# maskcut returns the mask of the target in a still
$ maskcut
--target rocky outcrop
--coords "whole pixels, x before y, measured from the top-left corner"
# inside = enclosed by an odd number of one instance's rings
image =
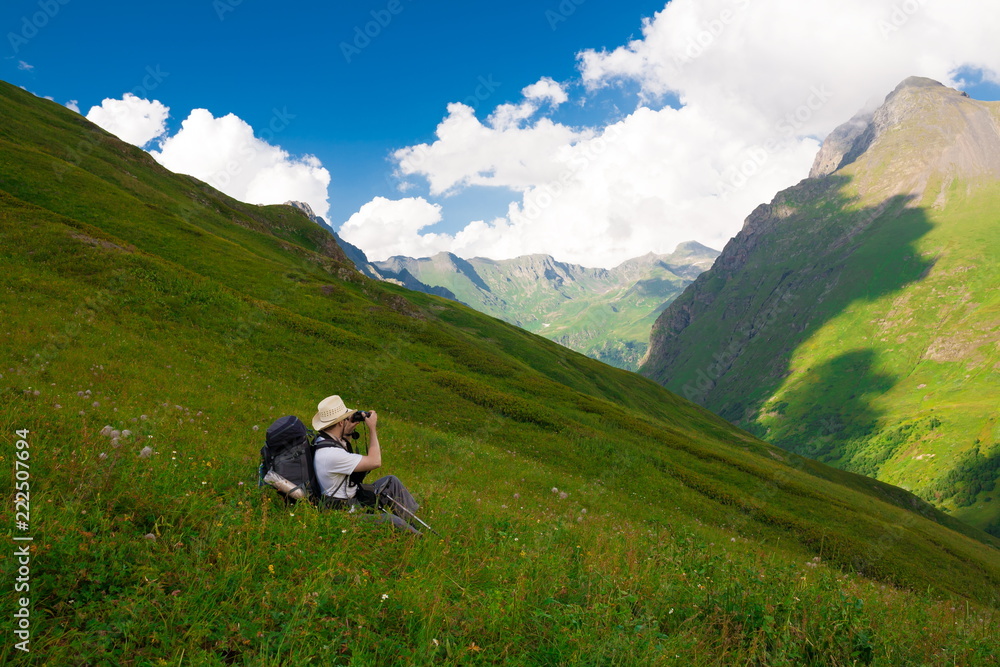
[[[309,203],[289,200],[284,203],[301,211],[311,220],[330,234],[333,242],[359,272],[370,278],[378,280],[392,280],[401,284],[405,283],[401,280],[394,280],[395,276],[384,275],[370,262],[364,252],[359,248],[342,239],[324,219],[315,214]],[[404,285],[412,289],[417,289],[409,283]]]

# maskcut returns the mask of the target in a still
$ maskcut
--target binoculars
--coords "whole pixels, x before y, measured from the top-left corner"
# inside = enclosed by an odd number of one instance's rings
[[[369,411],[356,411],[350,416],[349,421],[357,423],[363,421],[370,416],[371,412]]]

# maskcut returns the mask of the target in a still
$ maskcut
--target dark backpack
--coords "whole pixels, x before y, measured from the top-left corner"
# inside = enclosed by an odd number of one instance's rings
[[[273,422],[266,432],[265,444],[261,451],[261,462],[259,470],[259,485],[265,474],[271,470],[303,490],[310,502],[315,502],[321,493],[314,469],[312,440],[314,435],[297,416],[285,416]],[[279,490],[278,493],[290,504],[294,504],[295,500]]]

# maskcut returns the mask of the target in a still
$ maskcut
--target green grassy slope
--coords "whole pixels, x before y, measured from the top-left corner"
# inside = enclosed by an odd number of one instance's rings
[[[4,319],[0,375],[5,495],[12,497],[16,454],[30,469],[30,527],[31,537],[31,655],[22,655],[8,641],[0,653],[11,664],[550,664],[922,664],[945,658],[957,665],[996,662],[999,542],[936,512],[902,490],[781,452],[650,381],[609,367],[455,303],[362,278],[303,215],[288,207],[255,207],[236,202],[188,178],[176,176],[59,106],[0,83],[0,311]],[[254,486],[263,429],[283,413],[310,417],[318,400],[336,391],[353,406],[378,409],[386,468],[404,479],[423,504],[421,515],[447,538],[414,540],[338,513],[284,507]],[[132,432],[113,440],[100,432],[107,425]],[[4,580],[14,582],[17,563],[4,559]],[[6,526],[15,526],[12,503],[2,510]],[[17,598],[9,586],[2,600],[9,611]],[[85,142],[78,164],[66,152]],[[15,448],[21,430],[28,448]]]
[[[975,102],[939,86],[918,88],[900,103],[900,122],[858,160],[824,179],[811,179],[781,194],[733,244],[732,251],[666,314],[660,333],[662,347],[643,371],[758,435],[787,449],[904,487],[973,524],[1000,536],[1000,432],[996,420],[1000,388],[1000,226],[1000,182],[982,161],[962,154],[974,123],[977,114],[1000,119],[998,104]]]

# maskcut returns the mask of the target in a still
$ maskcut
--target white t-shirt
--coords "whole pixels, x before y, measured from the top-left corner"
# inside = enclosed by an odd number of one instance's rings
[[[363,457],[359,453],[352,454],[339,447],[320,448],[315,455],[314,462],[317,478],[323,495],[344,499],[353,498],[356,492],[356,487],[350,485],[346,479],[354,470]]]

